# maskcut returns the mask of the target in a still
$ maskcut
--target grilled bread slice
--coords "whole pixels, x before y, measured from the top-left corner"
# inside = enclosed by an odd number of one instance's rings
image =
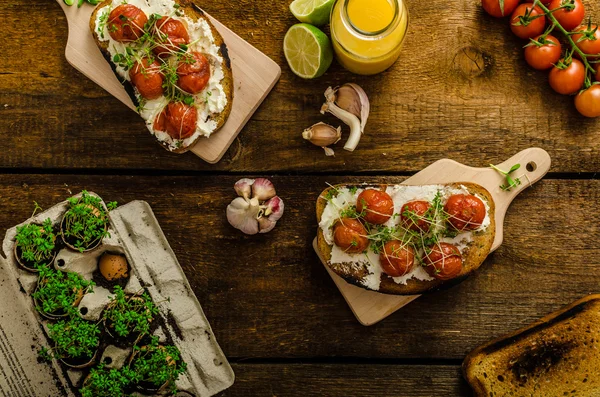
[[[332,250],[333,246],[326,241],[322,228],[318,229],[317,241],[319,252],[329,268],[348,282],[363,288],[375,290],[381,293],[397,295],[411,295],[420,294],[439,289],[443,286],[448,287],[461,282],[477,269],[478,269],[489,253],[495,237],[495,206],[491,195],[484,187],[471,183],[453,183],[438,186],[442,189],[461,189],[480,198],[486,205],[489,218],[489,224],[485,229],[471,232],[471,240],[463,253],[463,263],[462,270],[458,276],[450,280],[444,281],[436,279],[422,280],[412,278],[406,281],[406,284],[399,283],[384,273],[381,274],[379,288],[374,289],[364,284],[364,280],[371,273],[366,266],[357,266],[351,263],[331,263]],[[327,197],[332,189],[349,188],[356,188],[360,189],[371,188],[384,190],[390,185],[337,185],[324,190],[319,197],[316,204],[317,221],[321,223],[323,213],[328,205]],[[396,204],[395,212],[399,213],[400,209]]]
[[[463,363],[464,376],[478,397],[524,396],[541,397],[566,396],[600,396],[600,295],[589,295],[558,311],[551,314],[532,324],[513,333],[501,337],[477,348],[467,356]]]
[[[218,53],[223,61],[220,65],[224,76],[220,82],[228,102],[224,107],[222,111],[210,114],[209,118],[216,123],[216,127],[212,133],[216,133],[226,122],[231,112],[232,108],[234,92],[234,84],[231,63],[227,46],[222,37],[203,11],[190,0],[175,0],[173,4],[177,4],[178,14],[186,17],[195,22],[201,19],[205,21],[209,26],[214,40],[214,44],[219,48]],[[102,28],[98,26],[98,15],[107,7],[111,8],[124,2],[116,0],[106,0],[97,6],[90,19],[90,28],[96,43],[118,79],[122,84],[136,106],[140,108],[140,100],[133,85],[119,74],[109,50],[110,41],[100,37]],[[174,153],[184,153],[190,150],[198,141],[207,136],[202,134],[198,134],[195,139],[186,141],[185,144],[174,146],[167,141],[157,139],[160,144],[167,150]],[[151,133],[155,134],[151,128],[152,120],[146,120],[146,123]],[[144,0],[149,4],[163,0]]]

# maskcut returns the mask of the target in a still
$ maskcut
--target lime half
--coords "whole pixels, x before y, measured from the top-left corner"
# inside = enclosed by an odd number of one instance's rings
[[[318,26],[321,26],[329,23],[331,10],[335,0],[294,0],[290,6],[290,10],[295,17],[301,22],[307,23]]]
[[[333,52],[330,40],[325,33],[313,26],[305,23],[301,23],[292,26],[285,35],[284,42],[284,54],[292,71],[298,76],[305,79],[310,79],[318,77],[324,74],[331,64],[333,59]]]

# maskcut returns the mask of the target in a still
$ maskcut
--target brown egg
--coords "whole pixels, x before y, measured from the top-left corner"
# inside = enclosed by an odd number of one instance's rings
[[[128,278],[129,267],[126,259],[123,255],[118,255],[105,253],[101,257],[99,261],[99,270],[102,275],[106,280],[110,281],[114,281],[119,279]]]

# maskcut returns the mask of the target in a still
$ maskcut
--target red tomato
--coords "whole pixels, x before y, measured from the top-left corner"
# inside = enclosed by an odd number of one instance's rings
[[[449,216],[448,221],[456,230],[473,230],[479,228],[483,222],[486,214],[486,209],[484,203],[476,196],[464,194],[457,194],[451,196],[446,203],[444,209]]]
[[[181,21],[166,16],[161,18],[156,22],[155,27],[156,32],[155,33],[157,45],[153,50],[156,55],[162,57],[167,57],[177,52],[181,51],[181,46],[189,44],[190,40],[187,29]]]
[[[538,7],[533,8],[533,3],[523,3],[518,6],[513,13],[510,20],[511,29],[514,34],[523,39],[527,39],[538,36],[544,32],[546,23],[546,18],[544,12]],[[523,22],[519,18],[528,14],[527,20]]]
[[[178,86],[184,91],[193,95],[194,95],[202,91],[207,85],[210,78],[210,65],[208,59],[202,53],[196,52],[191,53],[191,54],[184,56],[178,66],[177,73],[179,77],[178,82]]]
[[[500,4],[500,0],[482,0],[482,6],[486,12],[490,15],[494,17],[501,18],[499,17],[509,16],[514,10],[517,6],[520,0],[504,0],[504,6],[502,11]]]
[[[139,8],[133,5],[123,4],[115,8],[109,15],[107,23],[107,27],[110,35],[115,41],[122,42],[127,42],[134,41],[141,37],[144,33],[144,29],[145,25],[148,21],[146,14]]]
[[[585,8],[581,0],[557,0],[552,0],[549,7],[552,10],[560,7],[564,5],[568,4],[572,1],[574,1],[574,7],[571,11],[566,8],[559,9],[553,12],[553,14],[565,30],[571,31],[579,26],[582,22],[584,18],[585,14]]]
[[[585,79],[585,68],[582,62],[573,58],[571,64],[564,69],[561,69],[555,66],[550,72],[549,77],[549,81],[550,85],[557,93],[565,95],[570,95],[578,92],[583,86]]]
[[[367,238],[367,233],[362,223],[355,219],[349,218],[342,218],[334,224],[333,229],[334,243],[347,253],[362,253],[368,248],[369,242]]]
[[[160,98],[163,94],[163,80],[164,80],[160,64],[155,60],[151,61],[148,57],[141,59],[141,63],[137,61],[132,69],[130,69],[129,74],[132,84],[137,88],[141,95],[143,97],[150,100]]]
[[[573,40],[581,51],[586,54],[596,55],[600,55],[600,30],[596,30],[593,34],[591,33],[584,33],[589,30],[587,26],[581,26],[574,31],[582,32],[571,36]],[[598,29],[598,25],[591,25],[591,31]]]
[[[537,44],[533,43],[525,48],[525,59],[528,64],[535,69],[540,70],[545,70],[550,68],[559,61],[562,49],[559,41],[555,37],[548,35],[545,42],[542,46],[538,46]],[[534,40],[539,41],[541,36],[537,36]]]
[[[446,280],[453,279],[461,273],[462,269],[462,256],[458,248],[451,244],[441,242],[431,247],[430,250],[426,250],[424,259],[426,272],[433,277],[440,280]]]
[[[383,271],[390,277],[400,277],[406,275],[413,269],[414,263],[414,250],[409,246],[404,245],[401,241],[393,240],[386,243],[383,250],[380,255],[380,260]]]
[[[553,0],[541,0],[541,3],[545,5],[549,5]]]
[[[595,84],[589,88],[579,93],[575,98],[575,104],[576,108],[583,116],[592,118],[600,116],[600,85]]]
[[[401,211],[401,219],[405,227],[412,230],[417,231],[421,230],[425,232],[429,230],[430,226],[430,222],[423,218],[425,214],[429,210],[430,206],[429,202],[425,201],[412,201],[403,205]]]
[[[357,199],[356,209],[358,213],[362,213],[364,211],[363,219],[367,222],[374,224],[382,224],[388,221],[394,213],[394,204],[392,199],[386,192],[373,189],[367,189],[360,193]]]
[[[193,135],[196,130],[197,116],[197,109],[193,106],[189,106],[181,102],[170,102],[156,119],[154,123],[154,129],[158,131],[166,132],[174,139],[184,139]]]

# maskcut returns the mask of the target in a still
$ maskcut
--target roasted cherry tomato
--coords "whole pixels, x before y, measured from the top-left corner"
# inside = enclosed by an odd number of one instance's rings
[[[479,228],[482,224],[485,218],[486,210],[484,203],[477,197],[473,195],[462,194],[451,195],[447,201],[444,208],[445,212],[449,215],[448,222],[457,230],[473,230]]]
[[[360,193],[357,199],[356,209],[358,213],[363,213],[362,218],[367,222],[374,224],[382,224],[388,221],[394,213],[394,204],[390,195],[383,191],[372,189],[366,189]]]
[[[424,267],[428,274],[437,279],[442,280],[449,280],[454,278],[460,274],[462,270],[462,255],[457,247],[449,243],[441,242],[426,250],[424,257],[425,266]]]
[[[425,201],[412,201],[403,205],[401,211],[401,220],[404,226],[409,229],[416,231],[420,230],[425,232],[429,230],[430,224],[424,217],[430,206],[429,202]]]
[[[552,0],[549,7],[552,10],[572,3],[574,8],[570,9],[565,7],[557,10],[553,12],[553,15],[565,30],[571,31],[581,25],[585,15],[585,8],[581,0]]]
[[[523,39],[528,39],[540,35],[545,31],[546,19],[544,12],[538,7],[533,8],[533,3],[524,3],[517,6],[510,19],[510,26],[513,33],[517,36]],[[520,17],[524,17],[522,22]]]
[[[549,76],[549,82],[551,87],[558,93],[565,95],[570,95],[578,92],[583,86],[585,79],[585,68],[582,62],[576,59],[572,59],[571,63],[566,68],[562,69],[556,66],[551,69]]]
[[[414,250],[409,246],[407,246],[401,242],[396,240],[393,240],[386,243],[383,250],[380,255],[380,260],[383,271],[390,277],[400,277],[406,275],[413,269],[414,263]]]
[[[150,100],[160,98],[163,94],[163,86],[164,78],[162,73],[160,64],[155,60],[151,60],[147,57],[141,59],[141,62],[138,62],[130,69],[129,74],[132,84],[137,88],[143,98]]]
[[[189,44],[190,41],[189,34],[185,26],[181,21],[168,17],[161,17],[155,24],[155,38],[157,45],[153,50],[156,55],[164,58],[182,50],[182,46]]]
[[[127,4],[122,4],[115,8],[109,15],[107,23],[107,27],[110,35],[115,41],[122,42],[128,42],[138,40],[144,33],[144,28],[148,20],[146,14],[139,8],[133,5]]]
[[[366,251],[369,245],[369,241],[367,238],[367,231],[361,222],[355,219],[349,218],[342,218],[335,222],[333,229],[334,244],[347,253],[360,253]]]
[[[600,55],[600,30],[595,30],[599,27],[596,25],[591,25],[590,27],[586,26],[581,26],[574,31],[581,33],[573,34],[572,37],[573,41],[574,41],[579,49],[584,53],[590,55]]]
[[[485,11],[490,15],[498,18],[506,16],[510,16],[511,14],[517,6],[520,0],[504,0],[504,6],[502,11],[500,4],[500,0],[482,0],[482,5]]]
[[[541,42],[541,35],[535,38],[535,43],[531,42],[525,49],[525,59],[528,64],[535,69],[542,70],[550,69],[555,64],[559,61],[562,49],[559,41],[555,37],[548,35],[545,39],[543,45],[536,44]]]
[[[194,52],[183,57],[180,62],[177,71],[179,77],[178,82],[178,86],[184,91],[193,95],[202,92],[207,85],[210,78],[210,65],[208,59],[202,53]]]
[[[170,102],[154,121],[154,130],[165,132],[169,134],[174,139],[184,139],[193,135],[196,130],[197,116],[197,109],[193,106],[189,106],[181,102]]]
[[[575,105],[580,114],[584,116],[592,118],[600,116],[600,85],[595,84],[589,88],[579,93],[575,98]]]

